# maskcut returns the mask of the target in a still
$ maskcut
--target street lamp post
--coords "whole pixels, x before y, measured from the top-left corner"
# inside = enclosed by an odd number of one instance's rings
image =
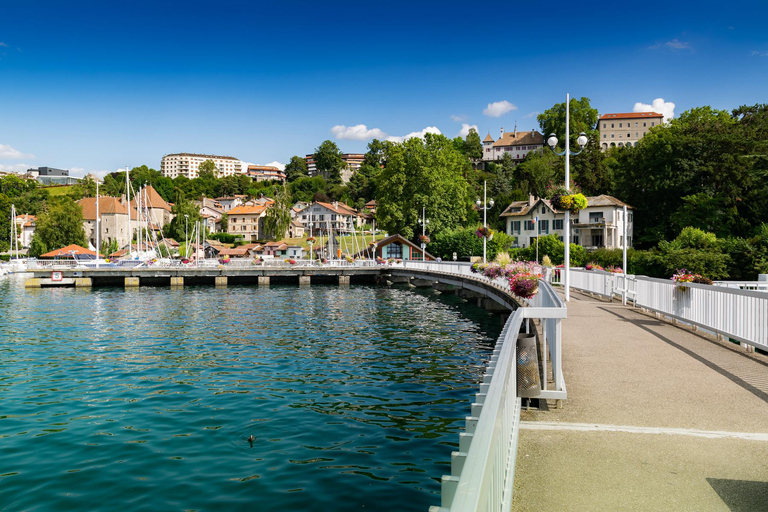
[[[189,258],[189,250],[188,229],[188,215],[184,213],[185,223],[185,258]]]
[[[577,140],[580,147],[579,151],[571,153],[570,145],[569,94],[566,95],[566,109],[565,148],[563,152],[556,152],[555,147],[557,146],[558,140],[555,134],[550,134],[547,142],[553,152],[560,156],[565,155],[565,186],[566,192],[570,187],[570,154],[577,155],[582,152],[588,141],[585,133],[581,132]],[[570,211],[566,209],[564,221],[564,264],[563,285],[565,290],[564,294],[566,302],[570,300],[570,292],[569,288],[570,282],[569,270],[570,264]]]
[[[310,247],[310,261],[314,260],[313,259],[313,247],[314,241],[310,241],[309,243]],[[312,223],[311,219],[308,225],[310,229],[310,237],[308,238],[312,239],[313,237],[312,231],[313,225],[313,221]]]
[[[494,206],[494,199],[487,200],[487,182],[484,182],[484,191],[483,202],[479,198],[476,200],[476,204],[479,209],[483,210],[483,227],[487,229],[487,211]],[[487,236],[483,236],[483,263],[486,263],[487,243]]]
[[[422,218],[418,219],[418,223],[422,226],[422,237],[421,241],[422,257],[423,260],[426,260],[425,255],[425,250],[426,244],[424,241],[426,227],[430,221],[426,217],[425,210],[425,206],[423,206],[422,211]]]

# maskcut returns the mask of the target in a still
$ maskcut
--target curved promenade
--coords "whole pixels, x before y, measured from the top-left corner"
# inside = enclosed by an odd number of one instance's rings
[[[563,345],[564,373],[568,386],[568,401],[563,409],[544,411],[523,411],[512,510],[523,511],[645,510],[664,511],[768,511],[768,357],[757,353],[747,353],[743,347],[677,326],[637,309],[575,293],[568,305],[568,317],[563,322]]]

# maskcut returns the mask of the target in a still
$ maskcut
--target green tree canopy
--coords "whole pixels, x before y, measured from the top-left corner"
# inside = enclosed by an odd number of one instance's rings
[[[34,257],[71,244],[76,244],[87,249],[88,245],[83,226],[84,222],[82,208],[70,198],[63,198],[56,203],[48,206],[37,218],[35,232],[31,240],[29,254]]]
[[[326,139],[320,146],[316,148],[314,154],[317,171],[323,175],[329,183],[341,183],[341,172],[344,167],[343,154],[336,144],[332,141]]]
[[[285,166],[286,180],[289,183],[296,181],[298,178],[307,176],[307,166],[305,158],[298,156],[293,156],[288,164]]]
[[[427,134],[425,139],[412,138],[401,143],[388,145],[385,151],[386,166],[380,174],[377,185],[378,197],[377,220],[382,227],[390,233],[399,233],[408,238],[412,238],[417,231],[417,222],[424,206],[430,221],[430,231],[436,232],[461,226],[471,208],[471,200],[464,174],[469,166],[467,158],[454,148],[451,140],[442,135]]]
[[[465,153],[470,159],[481,160],[483,156],[483,146],[479,135],[475,128],[470,128],[465,140]]]
[[[289,189],[287,185],[278,188],[274,197],[275,203],[266,211],[264,222],[265,231],[268,238],[277,239],[281,239],[285,237],[291,223],[290,209],[292,205]]]
[[[597,140],[597,132],[598,110],[591,107],[589,98],[583,97],[577,100],[576,98],[570,98],[570,124],[571,146],[574,150],[578,148],[576,143],[579,133],[583,132],[591,139]],[[553,132],[559,140],[558,146],[564,147],[566,108],[565,102],[556,104],[537,116],[545,141]]]
[[[181,200],[172,206],[172,212],[175,216],[170,223],[165,226],[165,236],[177,240],[186,240],[185,234],[186,229],[186,236],[191,236],[195,223],[201,220],[200,214],[199,210],[195,204],[186,200]]]

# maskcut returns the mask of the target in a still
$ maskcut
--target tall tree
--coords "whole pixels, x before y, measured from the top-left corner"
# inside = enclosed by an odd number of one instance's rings
[[[434,232],[459,227],[466,219],[472,207],[464,174],[469,163],[465,156],[454,148],[451,140],[442,135],[426,134],[425,139],[411,138],[399,144],[388,144],[386,151],[386,166],[380,174],[377,185],[378,197],[377,218],[381,226],[391,233],[399,233],[409,239],[418,231],[418,220],[422,214],[422,207],[426,207],[430,230]]]
[[[323,175],[329,183],[337,184],[341,182],[341,172],[344,167],[343,154],[336,144],[332,141],[326,140],[316,149],[314,154],[317,171]]]
[[[185,240],[185,236],[190,236],[194,229],[195,223],[201,220],[200,213],[196,205],[183,199],[172,206],[172,212],[175,216],[171,221],[164,229],[166,236],[178,240]]]
[[[285,185],[278,188],[274,197],[275,203],[266,211],[264,222],[264,227],[268,237],[274,239],[281,239],[285,237],[290,226],[291,220],[290,209],[292,205],[288,186]]]
[[[550,150],[546,150],[541,152],[532,152],[528,154],[524,161],[519,164],[515,169],[515,182],[522,193],[526,196],[530,194],[539,197],[545,197],[547,186],[552,182],[562,182],[564,173],[563,158],[553,154]]]
[[[215,178],[218,170],[215,164],[212,160],[208,159],[199,165],[198,170],[198,176],[202,177],[208,174],[213,175]]]
[[[598,110],[591,107],[589,98],[583,97],[577,100],[576,98],[570,98],[570,131],[572,148],[576,148],[576,140],[582,131],[591,139],[597,140],[597,132]],[[546,140],[553,132],[559,140],[559,146],[564,147],[565,130],[566,106],[564,101],[555,105],[536,117]]]
[[[468,133],[466,137],[465,146],[465,153],[469,158],[474,160],[478,160],[482,159],[483,153],[483,148],[481,140],[479,135],[475,128],[470,128]]]
[[[64,247],[71,244],[76,244],[86,248],[88,244],[83,226],[84,222],[82,208],[70,198],[65,198],[45,208],[36,221],[36,228],[30,244],[30,256],[39,256],[47,252]]]
[[[305,158],[298,156],[293,156],[288,164],[285,166],[286,180],[289,183],[296,181],[299,177],[305,177],[308,175],[307,170],[307,166]]]

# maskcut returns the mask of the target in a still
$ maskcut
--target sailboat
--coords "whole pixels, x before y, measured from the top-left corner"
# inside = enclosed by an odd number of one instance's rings
[[[26,260],[20,258],[19,241],[19,235],[15,205],[11,204],[11,246],[10,251],[11,259],[7,262],[0,265],[2,269],[2,274],[21,272],[25,272],[27,269]]]

